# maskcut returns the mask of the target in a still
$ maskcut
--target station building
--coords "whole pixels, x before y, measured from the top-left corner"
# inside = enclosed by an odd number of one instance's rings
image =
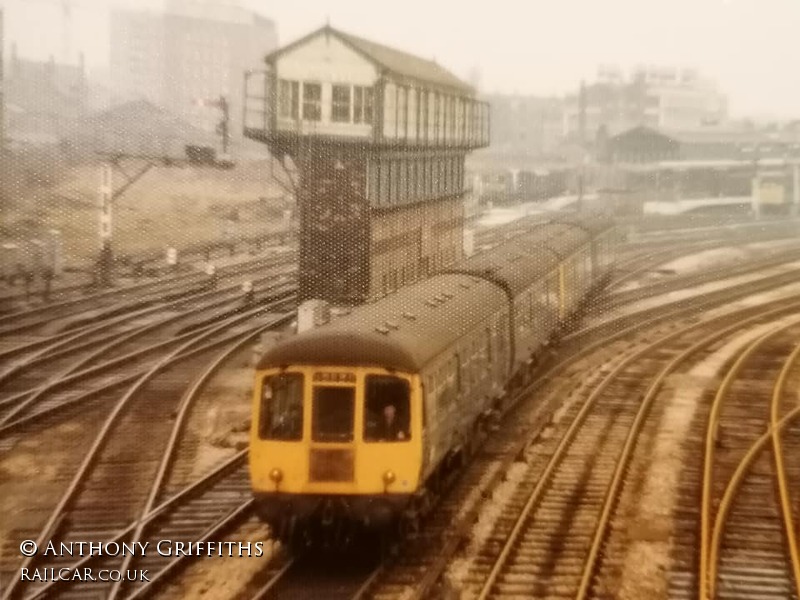
[[[434,62],[326,26],[267,56],[266,71],[246,74],[245,137],[266,143],[275,158],[292,160],[299,174],[297,193],[300,227],[299,300],[321,299],[337,305],[353,305],[374,299],[458,261],[462,256],[466,153],[489,144],[489,105],[477,99],[473,88]]]

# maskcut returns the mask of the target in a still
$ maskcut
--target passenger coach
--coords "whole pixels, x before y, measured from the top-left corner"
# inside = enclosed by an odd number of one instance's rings
[[[495,249],[463,262],[459,268],[407,287],[311,331],[294,336],[266,352],[257,366],[250,452],[251,482],[260,512],[285,539],[299,525],[318,527],[346,523],[380,528],[399,521],[414,521],[430,507],[442,483],[471,453],[486,421],[494,412],[504,410],[509,389],[524,384],[539,350],[549,343],[590,292],[607,279],[616,241],[612,223],[598,219],[589,224],[577,220],[543,224]]]

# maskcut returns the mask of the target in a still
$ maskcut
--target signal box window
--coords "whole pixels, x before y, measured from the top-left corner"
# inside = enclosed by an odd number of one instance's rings
[[[373,91],[371,87],[354,86],[354,122],[370,124],[372,122],[373,104]]]
[[[281,118],[286,118],[297,119],[299,107],[299,84],[297,81],[279,80],[279,113]]]
[[[334,122],[350,122],[350,86],[346,85],[332,85],[332,105],[331,120]]]
[[[354,421],[355,388],[351,387],[315,386],[313,396],[312,440],[318,442],[349,442],[353,441]]]
[[[410,390],[408,382],[403,379],[391,376],[370,375],[366,378],[365,401],[365,417],[364,440],[368,442],[386,442],[405,441],[410,439]]]
[[[303,120],[318,121],[321,119],[321,85],[316,83],[303,83]]]
[[[263,439],[268,439],[290,441],[298,441],[302,439],[303,421],[303,375],[296,373],[288,373],[265,378],[263,383],[259,427],[259,436]]]

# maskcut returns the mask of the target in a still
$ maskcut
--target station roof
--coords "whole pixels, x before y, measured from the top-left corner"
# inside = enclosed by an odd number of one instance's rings
[[[638,125],[610,137],[610,142],[618,142],[633,139],[657,139],[670,144],[678,143],[674,136],[667,133],[645,125]]]
[[[266,62],[272,62],[285,53],[301,45],[314,37],[325,34],[334,36],[380,68],[396,75],[430,83],[436,85],[454,88],[467,95],[474,95],[474,88],[434,61],[425,59],[403,51],[347,33],[327,25],[277,50],[266,57]]]
[[[683,171],[697,171],[710,170],[723,171],[741,169],[752,170],[755,166],[764,167],[785,167],[800,164],[800,159],[796,158],[783,159],[779,158],[760,158],[756,160],[735,159],[705,160],[679,160],[659,161],[650,163],[623,165],[624,170],[630,172]]]

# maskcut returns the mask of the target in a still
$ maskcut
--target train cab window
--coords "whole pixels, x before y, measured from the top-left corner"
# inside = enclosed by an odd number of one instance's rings
[[[378,375],[369,375],[366,379],[365,391],[364,430],[364,441],[372,442],[406,441],[410,439],[410,389],[407,381],[398,377]]]
[[[351,442],[353,438],[354,427],[355,387],[314,386],[312,405],[312,439],[316,442]]]
[[[259,427],[259,438],[266,439],[292,441],[298,441],[302,439],[303,422],[303,375],[298,373],[285,373],[265,378],[262,388]]]

